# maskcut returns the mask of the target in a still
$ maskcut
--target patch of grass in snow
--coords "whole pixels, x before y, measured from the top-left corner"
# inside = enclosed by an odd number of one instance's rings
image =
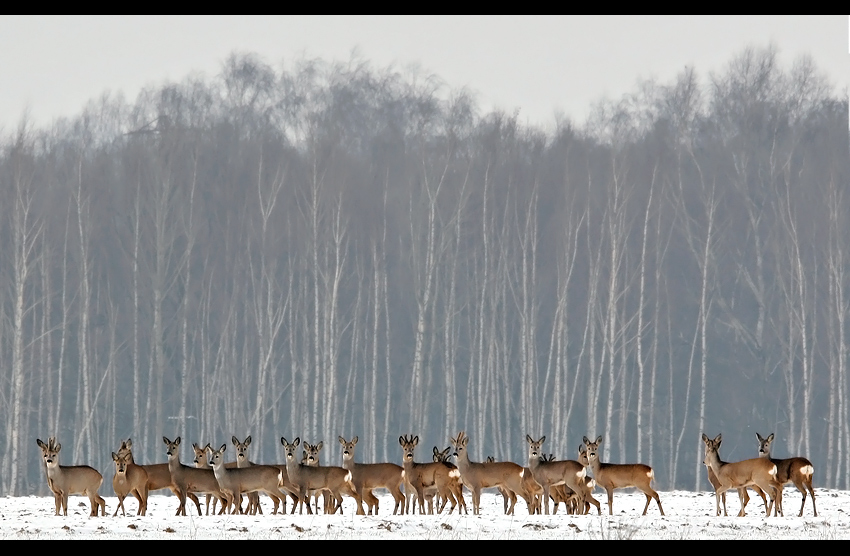
[[[640,530],[639,523],[633,520],[628,521],[617,518],[613,518],[600,517],[597,522],[598,527],[591,526],[588,530],[589,537],[594,540],[630,540],[635,539]]]

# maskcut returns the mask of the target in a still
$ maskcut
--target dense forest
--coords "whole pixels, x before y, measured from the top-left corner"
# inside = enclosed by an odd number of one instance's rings
[[[573,460],[583,436],[605,435],[603,461],[644,462],[655,467],[656,489],[707,489],[700,434],[723,434],[726,460],[757,457],[756,433],[777,433],[774,456],[806,455],[815,463],[815,486],[850,488],[850,382],[848,376],[850,290],[850,156],[847,90],[837,92],[808,56],[786,63],[775,49],[752,47],[706,76],[686,67],[672,82],[643,81],[621,99],[599,101],[584,124],[554,118],[550,131],[523,125],[519,113],[482,112],[473,96],[421,71],[378,68],[359,58],[343,62],[302,59],[277,67],[254,55],[232,54],[215,77],[192,75],[180,82],[148,87],[131,103],[118,92],[91,101],[77,115],[40,128],[23,120],[0,136],[0,401],[7,431],[0,440],[2,495],[47,494],[36,438],[58,437],[63,465],[91,464],[111,479],[111,454],[129,436],[142,463],[166,462],[162,436],[213,445],[251,434],[254,462],[283,462],[280,436],[325,442],[324,464],[342,462],[336,436],[359,436],[360,461],[401,461],[400,434],[420,436],[419,462],[462,430],[468,432],[471,456],[527,463],[526,435],[547,437],[543,450]]]

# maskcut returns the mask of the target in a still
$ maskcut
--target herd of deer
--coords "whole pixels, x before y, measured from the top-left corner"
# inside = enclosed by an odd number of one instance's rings
[[[394,514],[415,511],[417,500],[420,514],[434,513],[435,505],[438,513],[451,503],[449,511],[468,513],[462,490],[464,485],[472,495],[473,513],[479,514],[481,489],[498,488],[504,498],[504,513],[512,515],[518,497],[525,499],[530,514],[550,513],[550,497],[556,512],[563,501],[568,513],[588,514],[592,504],[601,515],[601,505],[591,494],[596,485],[607,491],[609,514],[613,514],[613,490],[619,488],[635,487],[646,495],[645,515],[653,498],[664,516],[658,493],[649,486],[655,474],[648,465],[603,463],[598,459],[602,435],[592,442],[585,436],[578,452],[578,460],[555,460],[541,451],[545,436],[536,441],[528,435],[528,468],[512,462],[472,462],[467,451],[469,437],[461,431],[443,452],[433,447],[433,462],[415,463],[414,451],[419,441],[418,436],[401,436],[402,466],[391,463],[355,463],[356,435],[350,442],[341,437],[343,467],[318,465],[323,442],[313,445],[305,442],[299,458],[300,437],[291,442],[281,437],[285,455],[285,464],[256,465],[247,458],[251,437],[240,443],[234,435],[236,462],[224,462],[225,443],[218,449],[194,444],[194,467],[182,464],[179,457],[180,437],[172,441],[163,436],[168,463],[142,465],[134,463],[131,440],[124,441],[112,457],[116,469],[112,484],[119,501],[113,517],[120,511],[125,515],[124,499],[131,494],[139,501],[138,516],[146,515],[148,492],[169,488],[180,500],[176,515],[186,515],[186,498],[190,499],[202,514],[198,494],[206,494],[206,514],[212,499],[214,515],[217,503],[222,504],[218,513],[262,513],[258,493],[265,493],[274,503],[273,513],[286,512],[286,497],[292,499],[292,513],[305,507],[312,515],[311,496],[315,496],[317,513],[319,493],[323,495],[325,513],[342,512],[342,494],[355,499],[358,515],[365,515],[364,500],[370,515],[377,515],[379,502],[373,491],[386,488],[395,500]],[[815,517],[817,513],[812,485],[813,466],[807,458],[774,459],[769,456],[773,433],[765,439],[758,435],[760,457],[732,463],[719,460],[720,434],[713,440],[702,434],[708,478],[716,492],[716,515],[720,515],[721,500],[726,515],[725,494],[728,489],[737,489],[741,503],[740,517],[749,499],[746,490],[751,487],[764,501],[766,514],[782,515],[782,488],[792,482],[803,495],[800,517],[809,491]],[[91,504],[91,516],[106,515],[105,501],[97,494],[104,477],[91,466],[63,466],[58,463],[61,444],[51,437],[46,444],[39,439],[48,486],[54,496],[56,515],[67,515],[68,495],[87,495]],[[242,508],[242,494],[247,496],[247,505]],[[448,460],[454,455],[457,465]]]

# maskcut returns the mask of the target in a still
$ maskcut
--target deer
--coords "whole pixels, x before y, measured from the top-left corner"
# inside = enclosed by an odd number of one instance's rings
[[[702,439],[706,447],[705,451],[704,464],[710,467],[718,483],[715,488],[717,516],[719,512],[721,494],[730,488],[741,489],[752,485],[756,485],[771,498],[767,511],[768,515],[772,506],[775,516],[782,512],[781,506],[782,486],[777,479],[777,466],[768,459],[764,458],[755,458],[732,463],[720,461],[719,450],[722,440],[722,435],[718,434],[713,440],[703,433]],[[744,500],[739,489],[739,495],[741,499],[741,508],[738,517],[744,516]],[[724,516],[727,516],[724,504]]]
[[[599,460],[598,447],[603,442],[603,438],[600,434],[594,442],[590,442],[588,438],[584,435],[583,440],[586,451],[589,466],[597,485],[605,489],[608,495],[609,515],[613,515],[613,493],[615,489],[620,488],[636,487],[645,494],[647,501],[642,515],[646,515],[651,500],[655,499],[661,515],[665,515],[657,492],[651,488],[650,484],[654,477],[654,471],[650,466],[638,463],[634,464],[624,464],[604,463]]]
[[[320,459],[320,452],[323,447],[323,440],[316,444],[310,444],[306,442],[303,443],[304,450],[302,452],[302,465],[306,465],[312,467],[317,467],[321,466]],[[319,496],[321,495],[323,499],[323,512],[327,514],[334,514],[338,508],[342,514],[342,505],[337,507],[328,489],[320,489],[318,490],[313,490],[307,495],[313,497],[317,511],[319,506]]]
[[[54,496],[55,510],[55,515],[58,515],[61,510],[61,493],[57,492],[54,488],[51,480],[48,474],[48,469],[45,461],[43,457],[41,462],[45,475],[49,489]],[[56,437],[49,437],[47,445],[51,447],[55,445],[56,441]]]
[[[532,503],[532,508],[530,508],[530,514],[535,514],[539,515],[541,512],[541,501],[543,493],[542,487],[533,477],[531,470],[527,467],[523,467],[523,486]],[[516,500],[516,494],[509,490],[507,490],[502,487],[497,487],[503,498],[503,510],[506,515],[511,504],[515,504]],[[486,460],[488,462],[496,462],[495,458],[489,455]],[[557,512],[557,504],[555,512]]]
[[[221,499],[224,498],[213,470],[186,466],[180,462],[179,449],[181,438],[177,437],[173,442],[163,435],[162,440],[166,446],[166,452],[168,459],[168,468],[170,472],[172,484],[176,487],[179,504],[176,515],[186,516],[186,499],[189,493],[211,493]],[[200,516],[200,506],[198,502],[198,510]]]
[[[447,480],[447,484],[448,490],[451,494],[451,498],[443,494],[438,493],[436,487],[429,487],[426,491],[425,495],[429,502],[429,509],[435,494],[438,494],[438,506],[437,513],[441,513],[447,504],[451,501],[452,505],[450,509],[450,514],[457,506],[459,514],[462,509],[465,514],[469,514],[463,495],[463,486],[462,477],[451,473],[452,470],[458,470],[457,466],[450,461],[453,451],[450,446],[440,452],[435,445],[433,449],[432,461],[441,463],[449,469],[449,476]]]
[[[371,491],[377,488],[384,488],[388,490],[395,500],[393,515],[403,512],[405,497],[401,490],[401,485],[403,481],[403,468],[393,463],[376,463],[368,464],[355,462],[355,448],[359,440],[359,436],[354,436],[349,442],[339,435],[338,440],[342,446],[343,468],[352,472],[352,479],[356,490],[367,503],[368,515],[372,515],[374,507],[374,515],[378,515],[379,507],[379,500]]]
[[[136,464],[144,469],[148,476],[147,487],[148,493],[154,491],[168,488],[175,496],[179,496],[177,487],[172,482],[171,473],[166,462],[156,464]],[[125,453],[129,455],[129,463],[135,463],[132,451],[132,439],[122,442],[122,444],[117,453],[119,456]],[[202,515],[198,498],[191,492],[186,496],[195,503],[199,515]]]
[[[287,473],[285,464],[271,464],[271,466],[276,468],[282,475],[281,480],[281,492],[287,494],[293,501],[293,514],[294,512],[297,499],[291,488]],[[195,455],[194,462],[196,467],[212,469],[207,459],[207,449],[210,445],[208,444],[204,447],[200,447],[194,442],[193,447]],[[237,461],[233,462],[226,462],[225,465],[228,469],[237,468],[240,460],[240,445],[243,449],[244,459],[247,460],[247,444],[249,444],[250,435],[245,443],[239,443],[234,435],[232,440],[237,449]],[[282,513],[286,514],[286,496],[280,496],[279,499]],[[208,514],[210,498],[214,495],[207,494],[207,516]],[[215,513],[215,508],[218,498],[213,497],[213,510]],[[258,504],[257,509],[262,515],[261,507]],[[219,514],[224,513],[224,508]],[[225,499],[221,498],[223,504]],[[277,512],[277,505],[274,511]]]
[[[208,442],[204,447],[200,447],[196,442],[192,445],[194,454],[193,463],[196,468],[213,470],[208,460],[207,449],[211,446]],[[219,496],[213,493],[206,493],[206,508],[205,515],[209,515],[210,502],[212,499],[213,507],[213,515],[216,515],[216,507],[219,502],[221,503],[221,508],[218,512],[218,516],[226,513],[226,498],[223,493]],[[229,462],[225,464],[228,468],[233,468],[237,467],[236,462]]]
[[[473,515],[480,515],[480,496],[482,488],[501,487],[522,497],[528,503],[529,513],[533,512],[534,502],[523,485],[524,470],[522,466],[512,462],[474,462],[469,459],[468,448],[469,437],[462,430],[455,438],[451,438],[451,443],[454,448],[454,455],[457,459],[457,464],[463,484],[472,492],[473,502]],[[509,507],[508,514],[513,515],[515,503]]]
[[[275,500],[275,505],[273,513],[277,513],[280,490],[280,472],[276,467],[261,465],[252,465],[248,467],[239,467],[228,469],[225,464],[224,455],[227,445],[223,443],[217,451],[207,445],[207,455],[220,489],[226,498],[228,507],[234,506],[231,513],[243,513],[240,502],[242,493],[264,492]]]
[[[148,480],[147,472],[141,467],[132,462],[132,455],[126,451],[119,455],[112,451],[112,458],[115,465],[115,474],[113,480],[113,487],[119,502],[113,517],[116,517],[120,508],[122,516],[126,516],[124,505],[124,500],[128,494],[133,494],[139,504],[137,516],[146,516],[148,492],[147,486]]]
[[[56,508],[55,515],[60,515],[60,509],[63,516],[67,516],[68,495],[81,494],[88,497],[91,505],[90,516],[94,517],[98,516],[98,508],[101,516],[105,516],[105,500],[99,496],[98,490],[102,483],[104,477],[95,469],[87,465],[73,466],[60,466],[59,461],[59,454],[62,445],[51,438],[47,444],[37,438],[37,445],[42,449],[42,460],[46,468],[49,488],[54,492],[54,499]]]
[[[296,437],[290,444],[285,437],[281,437],[281,442],[285,452],[287,475],[293,489],[296,491],[300,509],[299,513],[303,513],[303,506],[307,498],[307,493],[311,490],[329,489],[338,506],[342,504],[342,493],[356,499],[358,507],[357,515],[365,515],[359,495],[352,481],[352,472],[339,467],[329,466],[310,467],[299,463],[297,457],[297,449],[300,444],[300,437]],[[308,514],[313,514],[308,500],[307,506]],[[281,487],[283,481],[281,476]]]
[[[232,442],[236,450],[236,467],[241,468],[249,467],[255,465],[248,457],[248,449],[253,438],[249,435],[244,442],[239,442],[236,436],[232,436]],[[257,513],[263,514],[259,499],[258,493],[253,492],[248,494],[249,503],[247,511],[253,515]],[[274,495],[269,495],[273,502],[274,506],[273,513],[277,513],[281,500],[285,500],[285,496],[281,497],[279,492]]]
[[[745,486],[737,489],[742,508],[738,516],[746,516],[745,509],[750,499]],[[710,484],[716,491],[720,485],[719,481],[710,466],[706,466],[707,472],[707,477]],[[716,508],[716,516],[727,515],[726,510],[726,493],[724,490],[719,497],[723,507],[721,515],[720,503]],[[751,486],[762,499],[764,503],[765,510],[768,515],[768,504],[766,496],[763,490],[755,485]]]
[[[793,483],[802,494],[802,503],[798,518],[803,515],[806,500],[807,492],[811,495],[814,516],[817,517],[815,498],[812,483],[814,468],[810,460],[804,457],[795,457],[783,459],[772,459],[770,452],[772,443],[774,439],[774,433],[769,434],[766,439],[756,433],[759,444],[759,457],[767,459],[777,466],[776,480],[782,485]]]
[[[525,435],[528,446],[528,466],[534,478],[543,488],[542,500],[545,516],[550,514],[549,510],[550,488],[559,485],[563,485],[572,492],[577,493],[579,497],[578,508],[584,508],[584,482],[587,472],[584,466],[574,460],[544,461],[541,448],[546,439],[545,435],[536,441],[529,435]]]
[[[582,493],[584,500],[584,508],[578,508],[578,500],[576,500],[577,511],[585,515],[589,513],[591,505],[595,506],[599,515],[601,515],[601,504],[591,495],[597,483],[594,478],[586,476],[583,482],[578,485],[582,489]],[[584,444],[578,446],[578,461],[586,470],[589,465],[589,460],[587,454],[587,450]]]
[[[434,514],[434,499],[437,498],[436,510],[439,515],[449,502],[449,498],[444,494],[438,496],[438,489],[436,485],[431,485],[424,489],[425,500],[428,505],[428,514]],[[441,451],[434,445],[432,452],[432,461],[435,463],[441,463],[450,470],[458,468],[450,461],[452,448],[450,446]],[[450,476],[447,483],[448,489],[455,497],[454,503],[458,502],[456,494],[459,490],[462,496],[462,486],[459,477]],[[405,479],[406,509],[403,513],[411,513],[410,502],[411,499],[416,500],[416,491]],[[413,503],[413,509],[415,510],[417,504]],[[462,507],[466,508],[464,500]]]
[[[419,441],[418,435],[413,437],[406,435],[399,437],[399,443],[402,449],[402,456],[406,493],[409,486],[411,491],[416,493],[420,514],[425,514],[424,504],[427,488],[435,487],[439,495],[451,501],[452,505],[449,513],[452,513],[457,505],[457,500],[450,485],[450,479],[455,478],[460,478],[460,473],[457,468],[453,469],[447,462],[418,463],[414,461],[414,451]],[[433,508],[430,508],[429,514],[433,514]],[[435,453],[439,453],[435,447]]]

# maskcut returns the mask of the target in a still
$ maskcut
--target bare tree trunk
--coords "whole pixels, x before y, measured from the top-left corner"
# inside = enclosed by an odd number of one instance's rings
[[[92,454],[92,441],[89,429],[89,425],[92,414],[91,398],[91,385],[89,365],[89,343],[88,339],[89,327],[89,313],[91,301],[89,267],[91,231],[91,219],[89,207],[89,197],[83,193],[82,162],[83,155],[81,151],[77,165],[77,188],[74,198],[76,206],[80,251],[79,273],[80,285],[80,311],[78,347],[80,386],[82,398],[82,405],[78,407],[76,423],[80,433],[75,443],[73,460],[80,460],[81,453]]]
[[[18,462],[24,459],[21,455],[22,438],[26,436],[24,427],[26,399],[24,384],[26,347],[24,341],[25,315],[31,311],[28,296],[33,266],[38,263],[35,248],[42,232],[42,224],[33,214],[35,194],[33,183],[33,170],[29,159],[32,155],[25,132],[25,121],[21,126],[14,149],[12,165],[12,190],[15,196],[12,200],[13,270],[12,359],[11,419],[8,430],[7,446],[8,461],[12,463],[6,489],[6,493],[17,494],[21,481]]]

